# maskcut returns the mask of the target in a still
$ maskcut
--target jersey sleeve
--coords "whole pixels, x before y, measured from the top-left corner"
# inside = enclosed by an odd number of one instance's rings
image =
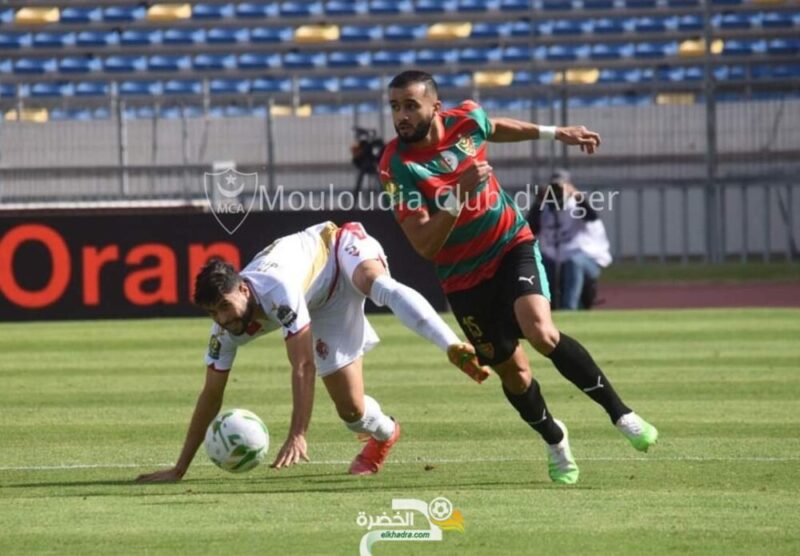
[[[261,300],[264,309],[269,319],[279,324],[283,332],[284,340],[297,334],[310,325],[310,316],[301,285],[283,282],[277,282]]]
[[[380,164],[380,180],[385,191],[391,198],[391,206],[400,224],[410,215],[420,212],[427,212],[427,205],[421,192],[416,185],[415,181],[408,169],[395,154],[396,145],[390,145],[382,157]]]
[[[484,139],[488,140],[492,132],[492,125],[488,115],[481,105],[471,100],[465,100],[459,107],[465,116],[475,121],[480,129]]]
[[[213,366],[215,370],[228,372],[231,369],[236,355],[237,347],[227,332],[221,327],[215,323],[211,327],[208,349],[205,358],[205,362],[207,366]]]

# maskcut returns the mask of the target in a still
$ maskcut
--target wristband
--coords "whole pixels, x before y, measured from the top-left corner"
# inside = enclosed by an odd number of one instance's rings
[[[557,127],[555,126],[547,126],[541,125],[538,127],[539,133],[539,140],[555,140],[556,131]]]
[[[447,211],[448,213],[457,218],[459,216],[463,203],[459,201],[457,197],[456,197],[451,190],[444,199],[442,206],[443,210]]]

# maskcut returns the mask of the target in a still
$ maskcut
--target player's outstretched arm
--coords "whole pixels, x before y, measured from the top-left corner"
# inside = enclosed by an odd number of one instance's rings
[[[210,367],[207,370],[205,385],[198,398],[181,453],[177,462],[172,468],[141,475],[135,481],[141,483],[172,482],[179,481],[185,474],[197,450],[203,441],[208,427],[221,408],[228,376],[228,372],[219,372]]]
[[[510,118],[491,118],[492,130],[489,140],[493,142],[515,142],[541,139],[546,138],[547,134],[543,133],[543,129],[548,129],[552,132],[553,128]],[[601,142],[599,133],[589,130],[583,126],[554,127],[554,135],[549,137],[567,144],[580,146],[582,151],[592,154],[596,151]]]

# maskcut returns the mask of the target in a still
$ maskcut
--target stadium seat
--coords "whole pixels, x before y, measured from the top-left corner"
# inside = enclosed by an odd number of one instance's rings
[[[214,28],[208,30],[206,34],[206,42],[209,44],[227,44],[244,43],[249,41],[250,34],[248,28]]]
[[[250,89],[251,93],[265,93],[292,92],[292,82],[291,78],[285,78],[265,77],[252,80]]]
[[[291,42],[293,39],[294,29],[291,27],[263,27],[259,28],[254,28],[250,30],[250,41],[256,43],[270,43]]]
[[[338,41],[340,37],[340,28],[336,25],[324,24],[304,25],[297,28],[294,34],[294,41],[298,43],[318,43]]]
[[[426,37],[428,26],[423,24],[396,24],[386,26],[383,31],[384,40],[393,41],[398,40],[405,41],[423,39]]]
[[[42,32],[34,34],[32,41],[32,46],[39,48],[63,48],[75,45],[75,34],[71,32]]]
[[[655,104],[660,105],[691,105],[696,103],[696,97],[694,93],[660,93],[656,95]]]
[[[457,62],[458,58],[458,51],[455,49],[423,49],[417,52],[416,59],[416,64],[424,66],[451,64]]]
[[[61,10],[60,19],[60,23],[65,24],[89,24],[102,20],[102,10],[98,7],[66,7]]]
[[[13,61],[13,72],[19,74],[43,74],[56,71],[57,65],[55,58],[21,58]]]
[[[46,123],[49,119],[49,111],[45,108],[33,108],[27,107],[18,111],[17,109],[11,109],[5,113],[5,121],[16,121],[36,123]]]
[[[108,96],[110,89],[110,83],[98,81],[83,81],[75,84],[74,92],[75,96]]]
[[[667,7],[672,8],[677,8],[696,7],[700,6],[700,0],[667,0]]]
[[[326,15],[335,16],[356,16],[365,14],[368,10],[368,3],[364,0],[330,0],[326,2],[324,7]]]
[[[143,46],[159,44],[163,41],[163,33],[159,30],[141,29],[130,29],[122,32],[119,37],[119,44],[126,46]]]
[[[712,6],[729,6],[740,5],[745,2],[742,0],[711,0]]]
[[[725,42],[722,54],[725,56],[745,56],[753,54],[759,54],[765,52],[766,48],[766,41],[734,40],[730,39]]]
[[[781,64],[772,66],[772,75],[774,78],[787,79],[796,79],[800,78],[800,64],[794,63],[796,64]]]
[[[171,3],[159,4],[152,4],[148,9],[146,15],[146,20],[153,22],[167,22],[190,19],[192,15],[192,6],[188,3],[177,4]]]
[[[43,25],[57,23],[60,19],[60,10],[56,7],[24,7],[17,10],[15,16],[15,23],[18,25]]]
[[[264,19],[279,16],[279,4],[276,2],[244,2],[242,3],[235,4],[235,16],[239,18]]]
[[[65,82],[39,82],[32,85],[30,89],[30,97],[63,97],[72,96],[74,92],[74,87],[71,83]]]
[[[13,8],[0,8],[0,24],[5,24],[12,23],[14,20],[15,12]]]
[[[678,49],[678,55],[682,57],[688,57],[705,56],[705,40],[701,38],[702,39],[688,39],[681,42]],[[711,48],[711,52],[716,55],[722,53],[724,49],[724,41],[721,39],[715,39],[712,43]]]
[[[373,14],[390,15],[397,15],[405,13],[411,13],[414,7],[412,2],[409,0],[401,0],[397,1],[391,0],[371,0],[369,6],[369,12]]]
[[[584,85],[597,83],[600,72],[597,68],[571,68],[561,72],[556,72],[554,76],[553,83],[560,84],[560,83],[575,84],[579,84]]]
[[[284,17],[312,17],[322,15],[323,11],[322,1],[312,1],[304,0],[302,1],[285,1],[280,4],[279,16]]]
[[[677,53],[678,47],[676,43],[672,42],[642,42],[640,43],[636,43],[634,50],[634,58],[645,59],[651,59],[662,58],[668,56],[672,56]]]
[[[699,66],[689,66],[684,68],[683,81],[700,81],[704,79],[704,68]]]
[[[752,14],[731,13],[727,14],[716,15],[712,18],[712,22],[715,27],[723,29],[749,29],[755,22],[756,26],[759,22],[752,20],[751,16]]]
[[[333,52],[328,55],[328,67],[361,67],[368,66],[370,62],[370,53],[367,51],[341,51],[339,52]]]
[[[76,39],[76,44],[79,46],[90,46],[101,47],[115,45],[119,43],[119,36],[116,32],[110,31],[82,31],[77,34]]]
[[[505,70],[507,71],[476,71],[473,75],[473,84],[478,87],[507,87],[513,82],[514,74],[512,71]]]
[[[301,77],[298,81],[298,89],[302,92],[337,92],[339,89],[339,83],[337,78],[333,77]]]
[[[704,28],[704,24],[702,16],[698,15],[685,15],[678,18],[677,29],[681,31],[702,31]]]
[[[416,0],[415,5],[415,12],[422,14],[438,14],[457,11],[457,0]]]
[[[218,20],[233,17],[235,14],[235,10],[233,4],[202,3],[194,5],[192,9],[192,19],[199,20]],[[239,4],[241,7],[243,4]]]
[[[204,71],[211,70],[222,70],[233,69],[237,67],[237,61],[235,56],[227,54],[199,54],[194,57],[192,61],[192,67],[196,70]]]
[[[237,62],[237,68],[244,70],[257,70],[277,68],[281,67],[281,56],[277,53],[272,53],[268,54],[264,53],[246,53],[239,56]]]
[[[201,95],[203,92],[203,83],[199,80],[168,80],[163,85],[163,94],[168,95]]]
[[[250,86],[250,81],[242,79],[212,79],[209,84],[209,92],[212,94],[245,94],[249,92]]]
[[[597,83],[636,83],[640,81],[641,75],[641,71],[638,69],[604,69],[599,72]]]
[[[554,77],[554,71],[540,72],[518,71],[513,74],[515,75],[511,86],[528,86],[538,84],[552,84]]]
[[[733,66],[720,66],[715,68],[714,71],[715,78],[719,81],[742,80],[747,79],[747,70],[745,66],[741,65],[735,65]]]
[[[766,53],[773,55],[793,55],[797,54],[800,47],[800,42],[796,39],[773,39],[768,42],[766,48]]]
[[[165,72],[167,71],[174,72],[185,70],[191,68],[191,57],[187,55],[154,55],[149,58],[148,63],[148,70],[152,71]]]
[[[118,91],[120,95],[131,96],[154,96],[162,94],[162,87],[161,82],[152,80],[144,80],[142,81],[124,81],[118,84]]]
[[[146,14],[146,8],[143,6],[110,6],[103,9],[103,21],[122,23],[131,22],[144,19]]]
[[[0,74],[7,74],[12,73],[13,69],[13,65],[11,60],[7,58],[0,58]]]
[[[542,10],[547,11],[571,11],[573,7],[571,0],[540,0],[540,5]]]
[[[590,46],[560,45],[553,45],[548,47],[546,53],[546,59],[552,61],[571,61],[588,57],[590,53]]]
[[[205,42],[205,32],[203,29],[183,28],[171,28],[173,29],[168,29],[163,32],[163,44],[172,45],[183,45],[200,44]]]
[[[0,33],[0,49],[18,49],[30,47],[33,39],[31,33],[15,32],[8,32],[4,33]]]
[[[147,66],[147,59],[143,56],[114,55],[106,58],[103,63],[103,69],[108,72],[133,72],[146,70]]]
[[[634,31],[638,33],[662,33],[677,28],[677,19],[664,17],[642,17],[634,19]]]
[[[284,55],[283,60],[283,66],[287,68],[296,69],[310,69],[324,66],[326,61],[326,57],[324,53],[320,52],[311,53],[305,52],[289,52]]]
[[[358,41],[363,42],[376,40],[380,40],[383,36],[383,27],[376,25],[347,25],[342,27],[340,37],[341,42],[354,42]]]
[[[520,20],[512,23],[510,27],[510,35],[514,37],[528,37],[532,34],[533,26],[529,21],[525,20]]]
[[[511,25],[507,23],[480,22],[472,24],[471,38],[500,38],[510,35],[511,29]]]
[[[530,47],[526,46],[509,46],[504,49],[502,55],[502,60],[505,62],[525,62],[531,60],[532,53]]]
[[[633,56],[634,50],[634,43],[613,43],[607,44],[599,43],[592,46],[590,52],[589,57],[594,60],[607,60],[629,58]]]
[[[0,83],[0,98],[13,98],[17,96],[17,86],[13,84],[7,83]]]
[[[393,66],[414,65],[416,53],[412,50],[381,50],[373,53],[372,58],[372,66]]]
[[[345,91],[377,91],[382,89],[382,82],[380,76],[349,76],[341,79],[340,84],[340,90]]]
[[[468,72],[462,72],[454,74],[435,74],[434,77],[439,87],[444,88],[463,88],[470,87],[472,83],[472,74]]]
[[[761,22],[762,27],[770,29],[779,28],[791,28],[793,25],[793,19],[791,14],[780,12],[768,12],[763,15]],[[798,23],[800,23],[799,19]]]
[[[316,116],[339,115],[344,113],[340,105],[324,104],[314,104],[312,108],[312,114]],[[344,88],[342,85],[342,91]]]
[[[499,0],[458,0],[456,9],[458,12],[469,13],[483,12],[495,10],[499,9]]]
[[[486,64],[502,61],[503,49],[499,47],[489,48],[480,47],[480,48],[471,47],[460,50],[458,59],[460,64],[473,64],[477,65]]]
[[[632,24],[623,19],[615,18],[602,18],[594,22],[593,28],[593,32],[597,34],[620,34],[629,30],[629,25],[632,31]]]
[[[651,9],[656,7],[656,0],[624,0],[624,7],[628,9]]]
[[[472,24],[468,22],[448,22],[446,23],[435,23],[428,28],[427,35],[428,40],[435,41],[448,41],[468,38],[471,33]]]
[[[73,56],[61,58],[58,62],[58,66],[59,72],[67,74],[98,72],[102,70],[102,62],[100,59],[90,55],[84,56]]]
[[[614,0],[583,0],[583,9],[588,10],[609,10],[615,8]]]

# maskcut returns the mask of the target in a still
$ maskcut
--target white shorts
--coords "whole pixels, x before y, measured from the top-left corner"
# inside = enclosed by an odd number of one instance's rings
[[[323,377],[331,374],[346,366],[365,354],[379,343],[379,337],[368,321],[364,313],[365,296],[353,285],[352,278],[356,268],[360,263],[369,260],[379,260],[388,271],[387,259],[382,247],[376,239],[368,235],[360,223],[348,223],[343,226],[336,239],[335,246],[336,263],[338,267],[336,281],[332,295],[324,305],[310,312],[317,375]]]

